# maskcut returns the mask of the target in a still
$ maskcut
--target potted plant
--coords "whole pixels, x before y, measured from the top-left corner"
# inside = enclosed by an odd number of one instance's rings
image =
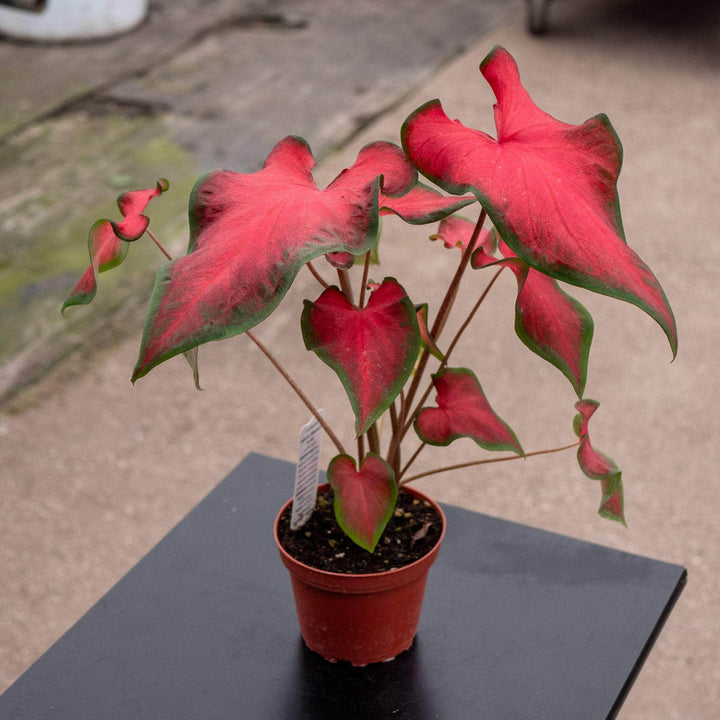
[[[354,163],[321,191],[312,179],[313,155],[303,138],[288,136],[272,149],[262,170],[247,174],[218,170],[198,179],[189,201],[190,240],[187,254],[159,268],[132,382],[166,360],[184,353],[199,387],[198,346],[244,332],[279,370],[337,448],[310,522],[299,527],[289,519],[290,502],[280,511],[274,528],[282,559],[291,571],[303,635],[308,645],[328,658],[362,664],[391,658],[411,645],[417,622],[427,567],[435,559],[444,530],[442,510],[406,485],[419,476],[409,472],[425,444],[446,446],[463,436],[506,459],[575,448],[581,470],[601,485],[600,515],[624,523],[622,474],[613,461],[593,448],[587,426],[599,403],[583,397],[594,322],[585,308],[560,287],[560,281],[635,304],[659,323],[676,354],[677,336],[673,313],[655,276],[624,239],[616,185],[622,158],[622,147],[606,115],[598,115],[578,126],[561,123],[536,106],[521,83],[517,66],[508,51],[496,46],[479,66],[495,94],[496,138],[448,118],[436,99],[409,115],[401,130],[402,147],[381,141],[363,147]],[[525,345],[564,374],[576,392],[573,442],[526,454],[511,427],[495,413],[472,369],[452,366],[451,355],[496,280],[505,269],[516,275],[515,332]],[[251,331],[277,308],[297,274],[306,267],[318,281],[318,296],[305,301],[301,324],[305,347],[335,371],[346,391],[355,417],[356,447],[349,451],[279,361]],[[457,269],[438,309],[415,303],[395,277],[376,278],[379,217],[390,214],[412,224],[440,223],[431,236],[459,255]],[[89,233],[90,265],[62,307],[89,303],[95,295],[99,273],[122,263],[130,244],[146,234],[162,249],[144,213],[149,202],[169,188],[163,179],[153,188],[125,193],[118,200],[122,221],[98,220]],[[451,340],[442,336],[463,276],[475,269],[494,273]],[[381,607],[394,592],[400,595],[396,613],[383,620]],[[433,473],[490,461],[483,456],[474,462],[444,466]],[[448,196],[418,180],[418,172],[446,192]],[[371,636],[366,621],[379,627],[379,639]],[[408,457],[404,446],[414,435],[416,445]],[[330,266],[321,271],[313,262],[322,257]],[[328,283],[326,269],[337,276],[337,285]],[[461,216],[476,209],[477,220]]]

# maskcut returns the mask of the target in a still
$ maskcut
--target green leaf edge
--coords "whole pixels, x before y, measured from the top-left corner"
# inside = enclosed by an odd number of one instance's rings
[[[403,286],[394,278],[389,276],[384,278],[382,282],[393,281],[403,289],[405,295],[401,302],[406,308],[410,322],[414,325],[416,341],[414,351],[408,354],[403,367],[403,373],[393,385],[386,389],[385,399],[368,418],[364,425],[360,425],[360,408],[357,396],[353,391],[349,378],[343,371],[341,366],[333,361],[327,352],[316,344],[309,319],[314,302],[306,299],[301,317],[301,329],[306,349],[313,352],[329,367],[334,371],[340,380],[346,392],[356,419],[356,438],[366,432],[382,415],[390,406],[405,385],[415,366],[416,360],[420,350],[422,340],[414,306]]]
[[[393,514],[397,501],[399,490],[394,471],[390,465],[377,453],[368,452],[360,465],[360,469],[368,457],[372,457],[378,459],[385,466],[389,473],[393,488],[393,499],[391,505],[382,520],[379,529],[375,534],[370,545],[365,545],[346,527],[339,511],[339,505],[332,478],[332,467],[335,462],[341,459],[349,459],[353,464],[357,472],[361,472],[355,459],[351,456],[347,454],[340,454],[336,456],[331,460],[326,473],[328,482],[333,489],[334,496],[333,501],[333,506],[336,520],[343,531],[355,544],[371,553],[373,552],[389,521]]]
[[[422,411],[426,409],[438,409],[435,407],[423,406],[416,414],[413,424],[416,433],[421,440],[429,445],[446,447],[459,438],[467,437],[484,449],[492,452],[499,451],[506,451],[514,452],[524,458],[525,453],[515,433],[505,420],[504,420],[492,409],[499,421],[503,424],[510,434],[515,440],[516,446],[506,443],[492,443],[482,442],[466,434],[458,433],[450,436],[446,442],[435,442],[425,438],[418,429],[417,424],[417,418]],[[461,367],[457,368],[451,368],[447,367],[431,375],[433,381],[436,377],[440,377],[448,372],[457,372],[472,375],[480,388],[481,392],[485,395],[482,386],[474,372],[468,368]]]

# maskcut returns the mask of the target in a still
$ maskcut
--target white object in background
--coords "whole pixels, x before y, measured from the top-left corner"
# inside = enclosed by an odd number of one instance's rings
[[[148,9],[148,0],[0,0],[0,34],[18,39],[41,41],[58,41],[87,40],[107,37],[130,30],[136,26],[146,17]]]

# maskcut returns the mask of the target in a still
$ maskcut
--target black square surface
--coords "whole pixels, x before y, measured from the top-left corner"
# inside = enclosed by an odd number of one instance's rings
[[[687,572],[680,566],[636,556],[445,505],[448,524],[445,543],[430,574],[418,636],[411,650],[389,663],[360,668],[326,662],[305,648],[299,636],[288,574],[279,559],[272,536],[272,520],[293,489],[294,465],[251,454],[0,698],[1,720],[369,720],[604,720],[615,716],[683,586]]]

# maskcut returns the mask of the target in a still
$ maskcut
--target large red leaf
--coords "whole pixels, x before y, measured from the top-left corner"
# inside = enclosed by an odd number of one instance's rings
[[[389,143],[375,143],[362,149],[354,166],[342,172],[323,192],[317,187],[310,172],[315,162],[306,141],[293,135],[281,141],[270,153],[262,170],[249,174],[218,170],[200,179],[192,191],[190,207],[191,234],[188,254],[159,270],[133,381],[161,362],[198,344],[227,337],[246,331],[268,316],[278,305],[301,268],[311,259],[330,252],[343,251],[358,255],[370,249],[376,241],[378,226],[378,197],[380,186],[389,195],[402,193],[415,182],[416,175],[400,148]]]
[[[382,458],[370,452],[363,461],[358,472],[354,458],[347,455],[337,455],[331,462],[327,471],[327,476],[334,493],[334,506],[336,518],[343,531],[357,544],[372,553],[392,515],[397,500],[398,490],[393,470]]]
[[[606,115],[597,115],[578,127],[559,122],[536,106],[521,83],[517,65],[508,52],[497,46],[481,63],[481,70],[496,95],[495,115],[497,139],[448,118],[437,99],[427,103],[409,116],[401,130],[405,151],[419,170],[441,187],[454,194],[475,193],[501,235],[516,254],[533,267],[553,277],[639,306],[661,325],[675,354],[678,343],[673,313],[655,276],[624,240],[616,184],[622,161],[622,147]]]
[[[524,454],[519,442],[513,431],[493,410],[487,400],[480,384],[473,372],[465,368],[445,368],[431,377],[437,394],[437,407],[426,407],[421,409],[415,418],[414,427],[420,439],[429,444],[446,446],[459,437],[469,437],[486,450],[509,450],[520,454]]]
[[[314,352],[337,373],[346,390],[356,417],[356,431],[358,435],[364,433],[390,405],[399,393],[413,369],[420,347],[420,337],[415,308],[401,286],[393,278],[386,278],[380,286],[372,292],[365,308],[358,308],[352,305],[338,288],[333,286],[325,290],[315,303],[306,300],[302,318],[302,329],[306,347]]]
[[[574,429],[580,440],[577,456],[579,464],[584,474],[590,478],[601,481],[602,497],[600,507],[598,511],[602,517],[620,522],[625,526],[624,509],[624,494],[621,473],[614,461],[602,453],[594,449],[591,443],[588,431],[588,424],[590,419],[599,406],[597,401],[586,399],[576,403],[575,408],[579,411],[574,420]]]

